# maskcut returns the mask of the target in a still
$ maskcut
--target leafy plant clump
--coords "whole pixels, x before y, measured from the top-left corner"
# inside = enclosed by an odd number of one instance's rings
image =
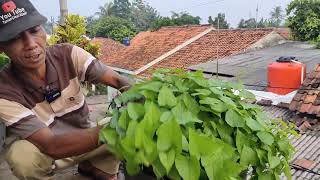
[[[249,174],[251,179],[268,180],[279,179],[280,174],[284,173],[290,180],[291,178],[288,162],[293,152],[293,148],[287,137],[291,132],[289,126],[280,120],[269,120],[258,106],[247,103],[243,100],[255,99],[251,93],[243,89],[241,85],[215,80],[206,80],[201,72],[185,72],[181,70],[158,70],[150,80],[137,84],[131,89],[115,99],[111,109],[112,118],[110,124],[103,129],[100,134],[100,140],[108,145],[109,149],[120,159],[125,161],[127,172],[132,175],[138,173],[146,167],[152,168],[157,178],[166,177],[172,179],[196,180],[200,179],[221,180],[240,179]]]

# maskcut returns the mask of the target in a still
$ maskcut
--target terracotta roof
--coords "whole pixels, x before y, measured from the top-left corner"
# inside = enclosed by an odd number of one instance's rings
[[[133,72],[138,70],[139,76],[147,76],[153,69],[162,68],[182,68],[186,69],[192,65],[207,62],[214,59],[229,56],[244,51],[264,37],[272,32],[279,32],[272,28],[264,29],[244,29],[222,30],[217,31],[209,25],[198,25],[196,26],[188,26],[164,27],[157,31],[152,32],[148,31],[139,33],[131,42],[131,45],[109,56],[105,55],[100,59],[109,66],[131,71]],[[198,39],[195,39],[185,46],[143,71],[140,71],[143,67],[152,62],[156,59],[178,47],[199,35],[204,35]],[[213,31],[208,31],[211,27]]]
[[[118,42],[108,38],[97,37],[97,38],[92,39],[91,42],[96,43],[100,45],[100,52],[101,54],[99,58],[101,59],[105,59],[112,55],[113,54],[125,48],[126,46]]]
[[[274,30],[270,29],[260,29],[256,30],[248,29],[237,29],[235,30],[225,30],[213,31],[194,42],[185,47],[166,59],[148,69],[147,71],[142,74],[143,75],[149,74],[153,70],[159,68],[181,68],[186,69],[191,66],[194,65],[207,62],[214,59],[221,58],[235,54],[241,52],[245,50],[252,45],[265,36],[269,34]]]
[[[124,69],[133,71],[138,69],[142,67],[157,58],[163,54],[168,52],[189,39],[199,34],[212,26],[206,25],[202,25],[200,26],[188,26],[168,27],[164,27],[157,31],[152,32],[148,31],[139,33],[136,37],[132,39],[130,46],[116,53],[109,57],[104,55],[101,60],[110,66]]]
[[[320,117],[320,64],[318,64],[313,72],[311,72],[303,83],[302,85],[293,99],[290,105],[290,110],[317,116]]]

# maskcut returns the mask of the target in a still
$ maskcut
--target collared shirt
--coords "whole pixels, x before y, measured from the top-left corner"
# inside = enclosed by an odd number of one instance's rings
[[[46,51],[46,82],[38,82],[33,80],[18,70],[12,65],[5,67],[0,73],[0,118],[6,125],[11,132],[23,138],[27,138],[34,133],[43,128],[50,127],[55,134],[65,133],[75,129],[86,128],[90,126],[88,113],[89,113],[88,107],[85,101],[85,98],[81,90],[80,82],[87,81],[94,83],[98,83],[98,79],[107,71],[107,67],[87,52],[79,47],[68,44],[61,44],[48,47]],[[61,96],[54,101],[50,103],[45,99],[46,92],[54,89],[61,92]]]

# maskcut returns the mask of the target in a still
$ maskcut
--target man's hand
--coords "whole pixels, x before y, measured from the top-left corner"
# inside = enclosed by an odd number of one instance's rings
[[[91,151],[98,147],[99,128],[86,129],[82,130],[75,131],[60,135],[56,135],[48,128],[43,128],[38,131],[26,139],[27,140],[37,146],[42,153],[46,154],[55,159],[60,159],[80,155]]]
[[[110,86],[111,86],[117,89],[122,92],[126,91],[127,90],[131,87],[133,83],[129,81],[130,80],[126,77],[121,75],[110,68],[108,68],[108,69],[104,74],[104,75],[100,77],[99,81],[104,84]]]

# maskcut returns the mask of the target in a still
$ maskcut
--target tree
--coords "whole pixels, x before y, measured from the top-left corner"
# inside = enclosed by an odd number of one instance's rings
[[[245,20],[246,19],[241,19],[240,24],[239,22],[238,28],[256,28],[257,24],[256,20],[254,19],[256,18],[252,18]]]
[[[99,7],[99,12],[94,13],[100,17],[106,16],[110,16],[115,14],[114,9],[114,3],[112,2],[108,2],[110,3],[105,3],[104,5]]]
[[[131,16],[130,20],[133,22],[136,27],[138,31],[142,31],[146,30],[150,28],[152,23],[159,19],[159,16],[157,11],[147,3],[145,1],[141,0],[133,0],[131,7]]]
[[[271,15],[269,22],[269,26],[276,27],[280,27],[281,24],[284,18],[283,11],[281,7],[282,6],[279,6],[275,7],[270,13],[270,17]]]
[[[225,14],[223,13],[218,13],[218,14],[217,18],[216,16],[214,22],[211,16],[209,16],[209,18],[208,23],[211,24],[217,28],[218,28],[218,21],[219,23],[219,29],[229,29],[230,25],[228,23],[225,18]]]
[[[319,32],[320,26],[320,1],[318,0],[293,0],[288,6],[287,10],[288,20],[288,26],[292,31],[293,37],[297,40],[307,41],[311,41],[316,42],[318,47],[320,48],[320,30]]]
[[[111,38],[117,41],[122,42],[124,38],[128,38],[132,39],[135,35],[136,34],[136,30],[132,22],[129,21],[118,17],[112,16],[106,16],[101,18],[95,23],[94,23],[91,29],[91,33],[93,36]]]
[[[54,32],[52,36],[50,38],[48,42],[51,45],[61,43],[68,43],[76,45],[84,49],[96,57],[99,55],[99,49],[100,49],[99,45],[93,44],[84,36],[86,33],[86,29],[85,18],[81,16],[71,14],[66,17],[65,24],[63,25],[59,25],[54,28]]]
[[[113,15],[117,17],[125,19],[129,19],[131,16],[131,10],[130,12],[131,2],[130,4],[129,0],[114,0],[112,8],[113,13],[114,13]]]
[[[171,19],[170,17],[162,17],[155,21],[151,26],[152,30],[156,30],[159,29],[164,26],[173,26],[192,25],[199,25],[201,20],[202,19],[198,16],[193,16],[186,12],[177,13],[173,12],[172,13]]]

